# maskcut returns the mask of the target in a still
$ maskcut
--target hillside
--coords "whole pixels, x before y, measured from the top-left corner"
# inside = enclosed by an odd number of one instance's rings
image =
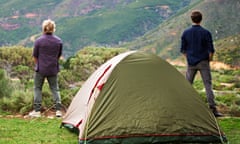
[[[179,59],[179,51],[180,37],[183,30],[191,25],[189,15],[192,9],[198,9],[202,11],[204,15],[204,19],[202,25],[207,28],[212,32],[215,43],[215,47],[217,51],[216,60],[235,66],[239,66],[239,45],[240,21],[236,18],[240,17],[240,13],[236,12],[240,9],[240,2],[236,0],[150,0],[146,1],[142,0],[100,0],[96,1],[92,0],[30,0],[27,4],[17,0],[0,0],[1,7],[0,12],[0,46],[22,45],[23,46],[32,47],[34,41],[41,33],[41,24],[43,19],[50,18],[56,21],[57,25],[57,29],[56,34],[60,36],[64,42],[64,53],[65,57],[73,56],[79,50],[86,46],[92,45],[96,46],[117,47],[121,46],[131,49],[141,49],[146,51],[150,51],[157,54],[165,59]]]
[[[234,66],[238,68],[240,68],[240,34],[236,35],[235,35],[224,38],[217,41],[216,40],[215,47],[217,48],[216,55],[215,59],[229,65]]]
[[[196,9],[203,11],[203,21],[202,25],[211,31],[215,42],[215,46],[217,53],[217,60],[223,61],[230,65],[239,66],[239,58],[234,59],[230,58],[233,54],[238,55],[240,54],[240,50],[239,45],[240,41],[239,37],[240,31],[240,21],[237,19],[240,17],[240,13],[236,12],[240,9],[240,2],[236,0],[206,0],[204,1],[200,0],[179,12],[178,14],[159,25],[159,27],[149,32],[136,40],[123,45],[132,49],[142,49],[146,51],[150,51],[157,54],[162,57],[166,59],[174,59],[179,58],[180,52],[179,54],[180,40],[181,34],[185,28],[191,26],[191,21],[189,17],[191,10]],[[226,56],[221,56],[223,54]]]
[[[25,46],[32,46],[33,42],[37,36],[41,35],[41,23],[43,19],[51,18],[55,20],[57,24],[57,29],[56,34],[63,38],[64,44],[64,53],[68,56],[72,55],[77,51],[87,45],[95,45],[110,46],[129,41],[141,36],[148,31],[156,27],[165,20],[177,13],[181,9],[189,5],[191,1],[197,1],[195,0],[116,0],[52,0],[30,0],[26,3],[18,0],[1,0],[0,5],[1,5],[0,14],[0,32],[1,36],[0,41],[0,46],[13,45],[19,44]]]

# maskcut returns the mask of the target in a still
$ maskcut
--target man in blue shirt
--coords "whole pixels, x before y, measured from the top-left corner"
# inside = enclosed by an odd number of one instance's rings
[[[200,24],[202,20],[202,16],[201,12],[197,11],[193,11],[191,15],[191,18],[193,23],[192,27],[189,28],[184,31],[181,38],[181,53],[186,57],[188,66],[186,74],[187,81],[188,80],[192,85],[197,71],[200,71],[201,76],[205,87],[207,98],[208,103],[210,108],[215,116],[218,117],[223,115],[217,111],[216,106],[214,99],[215,99],[214,94],[212,88],[212,83],[211,72],[209,63],[213,58],[214,52],[215,52],[212,39],[211,33],[200,25]]]
[[[54,31],[55,33],[55,22],[49,19],[44,21],[43,20],[42,28],[43,34],[34,42],[33,56],[35,64],[34,88],[34,111],[32,111],[29,115],[29,116],[34,117],[40,117],[41,115],[41,111],[40,113],[41,108],[42,98],[42,87],[44,83],[44,80],[47,79],[49,85],[53,95],[54,103],[55,101],[56,114],[57,118],[62,116],[61,111],[61,100],[57,78],[57,75],[59,71],[59,65],[58,61],[62,54],[62,42],[60,38],[53,34]]]

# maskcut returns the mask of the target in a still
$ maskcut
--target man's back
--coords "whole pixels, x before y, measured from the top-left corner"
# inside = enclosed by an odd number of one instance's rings
[[[204,60],[209,60],[209,55],[210,51],[212,54],[214,51],[214,47],[213,47],[211,34],[210,32],[199,25],[193,25],[193,26],[187,29],[183,32],[182,38],[181,51],[182,53],[186,53],[189,65],[195,65],[201,61]]]
[[[59,70],[58,60],[62,53],[62,43],[61,39],[55,36],[56,35],[44,34],[36,40],[34,47],[33,56],[37,58],[38,60],[37,66],[37,70],[42,74],[47,76],[50,75],[55,75]]]

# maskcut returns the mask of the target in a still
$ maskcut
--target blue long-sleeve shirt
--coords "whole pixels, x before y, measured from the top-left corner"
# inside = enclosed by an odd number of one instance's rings
[[[210,32],[199,25],[191,25],[193,26],[189,28],[184,31],[181,38],[181,50],[180,48],[181,53],[186,54],[188,65],[193,66],[197,64],[201,61],[205,60],[209,60],[209,54],[212,53],[212,54],[215,52],[213,44],[212,37]]]

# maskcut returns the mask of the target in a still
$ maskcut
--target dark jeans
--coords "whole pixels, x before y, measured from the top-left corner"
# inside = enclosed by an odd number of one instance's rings
[[[51,76],[42,76],[40,73],[36,72],[34,78],[34,107],[35,111],[39,111],[41,110],[42,96],[42,87],[44,83],[45,77],[47,80],[52,93],[54,102],[55,102],[56,106],[56,110],[61,110],[61,99],[59,89],[57,78],[57,75]]]
[[[193,84],[195,76],[198,70],[199,72],[200,70],[201,77],[205,87],[207,98],[208,103],[210,107],[210,108],[215,109],[216,105],[214,99],[215,99],[214,94],[212,88],[212,81],[211,72],[210,68],[209,61],[205,60],[207,61],[202,61],[197,64],[198,65],[192,66],[188,66],[187,70],[186,75],[187,80],[192,84]]]

